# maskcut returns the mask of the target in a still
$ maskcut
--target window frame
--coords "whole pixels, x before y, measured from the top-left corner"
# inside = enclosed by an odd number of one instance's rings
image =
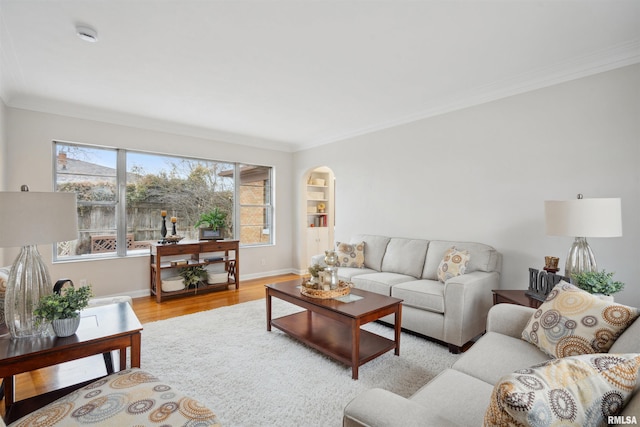
[[[126,241],[127,231],[127,153],[133,153],[155,155],[183,160],[222,163],[232,165],[234,174],[233,197],[233,213],[232,217],[233,235],[232,239],[240,240],[241,234],[240,211],[245,205],[241,204],[240,191],[241,186],[240,171],[241,166],[263,167],[268,169],[269,181],[269,197],[262,206],[271,220],[265,224],[269,235],[268,242],[240,243],[240,247],[262,247],[275,245],[275,166],[243,162],[236,162],[207,158],[131,149],[92,144],[52,140],[52,155],[53,169],[52,173],[53,191],[57,191],[58,181],[57,163],[58,159],[58,145],[71,146],[82,148],[106,150],[113,150],[116,154],[116,171],[115,202],[100,202],[96,204],[107,204],[115,208],[116,239],[120,242]],[[105,253],[59,256],[57,249],[58,241],[53,246],[53,262],[65,262],[114,258],[132,257],[146,255],[148,251],[144,250],[127,249],[127,245],[117,245],[114,252]]]

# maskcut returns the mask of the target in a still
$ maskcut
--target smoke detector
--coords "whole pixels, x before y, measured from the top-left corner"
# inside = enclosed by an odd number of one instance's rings
[[[76,33],[79,38],[85,41],[93,43],[98,41],[97,31],[90,27],[86,26],[77,26],[76,29]]]

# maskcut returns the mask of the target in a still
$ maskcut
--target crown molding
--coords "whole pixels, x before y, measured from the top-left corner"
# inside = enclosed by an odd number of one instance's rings
[[[107,110],[60,101],[23,95],[12,98],[7,107],[58,115],[147,130],[161,132],[234,144],[275,151],[293,152],[293,145],[289,143],[252,136],[212,129],[181,123]]]
[[[632,40],[608,49],[573,58],[547,67],[541,67],[508,79],[497,81],[472,90],[432,102],[432,108],[394,119],[372,126],[362,128],[318,139],[304,145],[298,145],[294,148],[299,151],[379,131],[482,104],[578,79],[635,64],[640,63],[640,40]]]

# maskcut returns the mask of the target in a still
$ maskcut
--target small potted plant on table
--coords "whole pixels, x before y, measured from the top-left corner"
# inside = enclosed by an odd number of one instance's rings
[[[206,280],[207,276],[207,271],[204,267],[199,265],[184,267],[179,270],[179,275],[183,278],[183,282],[187,289],[192,286],[196,288],[199,286],[201,281]]]
[[[200,240],[216,240],[224,238],[224,229],[227,213],[223,212],[217,206],[208,212],[201,214],[199,219],[193,227],[198,228],[203,225],[205,225],[199,229],[199,236]]]
[[[88,302],[92,295],[91,286],[83,286],[79,288],[68,287],[61,289],[59,293],[55,293],[43,296],[34,312],[39,322],[51,322],[55,333],[59,337],[66,337],[75,334],[79,326],[80,320],[80,311],[88,306]]]
[[[577,287],[595,295],[606,296],[602,299],[608,299],[613,300],[612,294],[616,293],[622,290],[624,286],[624,283],[613,280],[613,272],[608,273],[604,270],[600,271],[592,271],[575,274],[572,278]]]

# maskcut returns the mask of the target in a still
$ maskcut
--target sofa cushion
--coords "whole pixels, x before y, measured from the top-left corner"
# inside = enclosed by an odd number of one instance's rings
[[[549,356],[533,345],[520,339],[494,332],[488,332],[466,351],[462,357],[455,362],[452,368],[473,376],[492,385],[496,384],[505,373],[514,371],[549,361]]]
[[[141,425],[220,426],[217,416],[209,409],[194,399],[183,394],[146,371],[138,369],[119,371],[72,392],[11,424],[11,427],[44,426],[72,426],[87,425],[132,426]]]
[[[365,274],[378,273],[376,270],[367,268],[340,267],[338,270],[338,275],[341,280],[349,282],[353,280],[351,279],[356,276]]]
[[[365,242],[365,261],[364,266],[367,268],[373,269],[380,272],[382,268],[382,261],[388,244],[390,240],[390,237],[362,234],[353,236],[350,241],[352,243]]]
[[[415,280],[394,285],[391,291],[391,296],[396,298],[403,299],[403,306],[409,306],[439,313],[444,313],[444,285],[440,281],[424,280]]]
[[[415,278],[420,278],[423,268],[429,242],[427,240],[415,239],[391,238],[387,246],[382,262],[382,271],[396,273],[411,276]]]
[[[552,357],[563,357],[583,354],[608,352],[616,339],[637,318],[640,313],[638,309],[603,300],[582,290],[567,282],[561,280],[550,292],[545,301],[531,317],[522,334],[523,339],[537,346]]]
[[[336,253],[338,261],[337,267],[342,267],[363,268],[365,256],[364,255],[365,242],[363,240],[362,242],[352,243],[336,242]]]
[[[421,277],[427,279],[434,280],[438,280],[437,271],[440,263],[443,258],[445,253],[450,247],[454,246],[460,250],[467,250],[471,258],[467,266],[466,273],[477,271],[491,272],[492,271],[500,271],[501,267],[500,262],[501,258],[499,253],[492,247],[484,244],[471,242],[439,241],[430,241],[423,272]]]
[[[485,426],[536,425],[589,426],[607,425],[608,416],[619,415],[634,389],[640,365],[640,355],[634,353],[624,355],[600,353],[554,359],[542,365],[517,371],[504,377],[494,388],[489,406],[485,415]]]
[[[462,426],[477,426],[483,418],[490,400],[493,387],[492,385],[452,369],[446,369],[411,396],[410,400],[428,408],[430,413],[437,414],[453,425]],[[437,426],[449,424],[433,424],[423,423],[422,426]],[[461,403],[464,407],[461,411]]]
[[[454,245],[445,252],[445,253],[438,267],[438,278],[443,284],[448,279],[462,275],[466,272],[468,261],[469,263],[470,255],[467,250],[458,250]]]
[[[382,272],[373,273],[360,275],[352,277],[351,281],[356,288],[378,293],[388,296],[391,296],[391,289],[394,285],[416,279],[413,277],[396,273]]]

